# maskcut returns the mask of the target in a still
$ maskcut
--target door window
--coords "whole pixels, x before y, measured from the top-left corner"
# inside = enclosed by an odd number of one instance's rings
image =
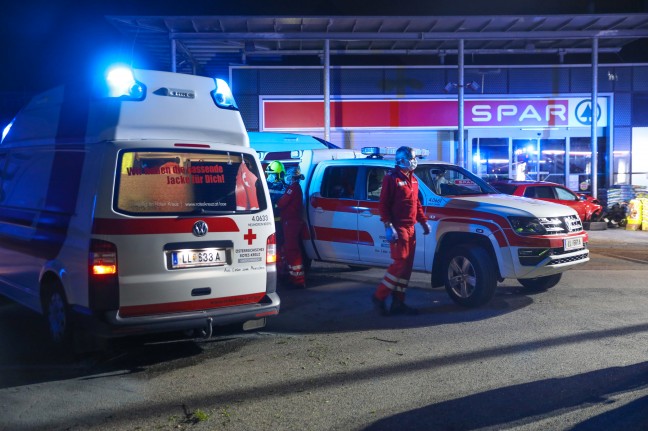
[[[321,192],[320,191],[322,197],[329,198],[356,199],[355,187],[358,167],[347,166],[339,167],[335,166],[333,167],[329,167],[325,170],[323,180]]]
[[[383,177],[385,176],[389,169],[382,167],[377,167],[375,168],[371,168],[368,170],[367,179],[366,189],[367,193],[367,200],[374,201],[378,201],[380,197],[382,186]]]

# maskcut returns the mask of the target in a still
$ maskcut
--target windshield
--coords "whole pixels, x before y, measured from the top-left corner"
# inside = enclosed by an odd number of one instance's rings
[[[461,167],[453,165],[431,164],[419,164],[415,172],[418,179],[427,185],[429,189],[439,196],[450,196],[500,193],[481,179]]]
[[[134,150],[120,153],[115,198],[115,209],[120,212],[134,215],[147,214],[179,214],[202,213],[218,214],[253,213],[267,208],[262,182],[264,178],[259,174],[256,162],[252,155],[217,151],[194,151]]]

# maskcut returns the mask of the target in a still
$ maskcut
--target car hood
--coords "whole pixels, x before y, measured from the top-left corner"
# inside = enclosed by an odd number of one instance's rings
[[[567,206],[555,203],[528,198],[502,194],[490,194],[486,195],[464,196],[453,198],[446,204],[446,208],[461,208],[465,209],[469,207],[475,210],[506,216],[543,217],[577,216],[576,211]]]

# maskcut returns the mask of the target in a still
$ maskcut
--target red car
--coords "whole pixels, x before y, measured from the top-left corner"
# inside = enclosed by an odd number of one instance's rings
[[[587,195],[575,193],[561,184],[539,181],[495,180],[489,184],[502,193],[548,201],[557,203],[569,206],[577,212],[582,222],[598,221],[602,213],[602,206],[596,198]]]

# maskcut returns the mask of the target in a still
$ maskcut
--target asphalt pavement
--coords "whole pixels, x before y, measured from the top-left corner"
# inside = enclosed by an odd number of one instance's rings
[[[622,228],[610,228],[603,230],[591,230],[587,231],[590,243],[591,246],[619,244],[626,244],[636,246],[646,246],[648,251],[648,230],[638,231],[633,231]]]

